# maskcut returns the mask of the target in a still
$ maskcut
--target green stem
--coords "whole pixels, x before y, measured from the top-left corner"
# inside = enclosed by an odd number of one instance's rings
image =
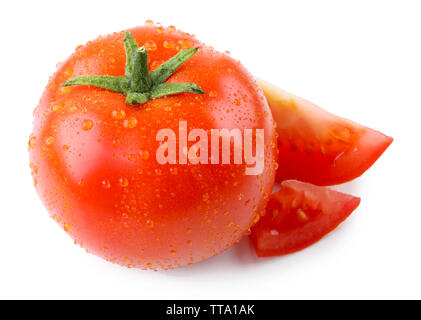
[[[156,69],[149,74],[152,80],[153,84],[160,84],[167,80],[179,67],[197,52],[198,48],[193,48],[191,49],[186,49],[181,51],[177,54],[162,64]]]
[[[110,76],[98,76],[92,75],[94,76],[81,76],[73,78],[63,83],[62,86],[84,85],[88,85],[102,88],[110,90],[116,92],[124,94],[128,93],[129,86],[129,82],[127,78],[123,76],[122,77]]]
[[[130,85],[132,91],[137,92],[145,92],[149,91],[152,85],[152,82],[149,75],[148,68],[148,56],[147,51],[145,47],[141,47],[136,50],[134,56],[133,63],[133,67],[131,81]]]
[[[93,86],[124,94],[126,97],[126,102],[133,105],[143,104],[149,100],[155,99],[166,96],[183,93],[205,94],[198,85],[191,83],[164,83],[176,70],[197,52],[198,48],[182,50],[177,54],[152,72],[148,72],[148,54],[145,47],[139,47],[130,32],[125,32],[124,43],[126,57],[125,76],[93,75],[86,75],[75,77],[63,83],[62,86],[85,85]]]
[[[126,55],[126,62],[125,73],[126,77],[131,78],[133,69],[133,59],[136,49],[137,51],[138,46],[131,33],[126,31],[124,39],[124,44]]]

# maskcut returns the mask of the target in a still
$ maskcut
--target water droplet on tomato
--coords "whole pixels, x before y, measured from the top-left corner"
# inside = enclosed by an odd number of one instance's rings
[[[123,187],[127,187],[129,183],[128,179],[126,178],[120,178],[119,181],[120,186]]]
[[[146,41],[144,45],[147,50],[149,51],[153,51],[157,50],[157,45],[154,40],[149,40],[147,41]]]
[[[69,108],[70,113],[75,113],[77,111],[77,107],[73,106]]]
[[[137,118],[133,117],[131,117],[129,118],[124,120],[123,122],[123,126],[128,129],[131,129],[136,127],[138,123],[138,122]]]
[[[86,131],[90,130],[93,126],[93,124],[92,120],[91,120],[87,119],[89,120],[84,120],[82,123],[82,129]]]
[[[209,93],[209,96],[212,97],[217,97],[217,92],[213,90],[212,89]]]
[[[109,180],[103,180],[102,182],[102,186],[107,189],[110,188],[111,184]]]
[[[141,151],[143,150],[139,151],[139,152],[141,159],[146,160],[149,158],[149,152],[146,150]]]
[[[51,145],[53,143],[54,139],[52,136],[50,136],[45,140],[45,144],[47,145]]]
[[[161,26],[157,26],[156,28],[155,26],[155,31],[159,34],[165,33],[164,32],[164,28]]]
[[[163,43],[164,48],[169,49],[174,48],[175,44],[176,43],[172,40],[165,40]]]
[[[112,117],[115,119],[120,119],[118,120],[124,119],[126,115],[125,111],[121,109],[116,109],[118,110],[113,110],[111,113]]]
[[[54,112],[56,112],[60,110],[64,107],[64,105],[60,103],[56,103],[58,104],[53,104],[51,107],[51,111]]]
[[[30,137],[28,144],[30,148],[34,148],[36,144],[36,137]]]
[[[190,49],[192,47],[192,43],[188,40],[187,39],[184,39],[177,41],[177,47],[179,47],[181,49]]]

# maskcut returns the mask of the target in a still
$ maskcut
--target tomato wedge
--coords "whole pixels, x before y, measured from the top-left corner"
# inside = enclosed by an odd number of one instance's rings
[[[392,138],[372,129],[368,128],[346,119],[334,115],[322,109],[308,101],[288,93],[277,87],[262,80],[258,80],[272,110],[273,116],[277,124],[279,153],[278,160],[278,167],[276,181],[281,181],[289,179],[295,179],[319,185],[333,185],[343,183],[354,179],[360,176],[371,167],[392,142]]]
[[[282,189],[278,192],[273,194],[266,209],[266,213],[252,229],[251,239],[256,252],[259,257],[278,256],[298,251],[315,243],[328,233],[334,229],[350,215],[358,206],[360,202],[360,198],[332,190],[327,188],[293,180],[289,180],[281,183]]]

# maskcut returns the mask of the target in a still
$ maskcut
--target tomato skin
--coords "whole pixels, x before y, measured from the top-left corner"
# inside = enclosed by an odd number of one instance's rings
[[[277,150],[273,119],[265,98],[253,78],[239,62],[202,44],[191,35],[170,29],[148,25],[129,30],[139,45],[145,45],[148,50],[150,70],[176,54],[181,48],[200,46],[200,50],[169,78],[167,82],[194,82],[205,91],[205,96],[186,93],[148,101],[139,107],[126,104],[124,95],[98,88],[86,86],[61,87],[62,83],[70,78],[81,75],[123,75],[125,66],[123,40],[124,32],[101,37],[80,47],[62,64],[51,78],[34,113],[34,128],[30,139],[29,148],[32,171],[37,191],[52,216],[74,240],[88,251],[116,263],[131,267],[164,269],[188,265],[206,259],[223,251],[243,236],[264,210],[274,183]],[[179,120],[187,121],[189,129],[248,128],[265,130],[265,158],[267,163],[262,174],[258,176],[244,176],[246,165],[159,165],[154,157],[159,144],[156,140],[157,131],[167,127],[178,133]]]
[[[288,180],[282,182],[280,191],[272,195],[266,209],[266,215],[252,228],[251,240],[259,257],[279,256],[295,252],[305,248],[313,244],[334,229],[350,215],[358,206],[360,202],[359,198],[322,187],[294,180]]]
[[[360,176],[371,167],[374,163],[392,143],[393,139],[379,132],[343,118],[336,116],[301,98],[288,93],[260,79],[259,84],[263,89],[277,124],[279,154],[276,181],[280,182],[285,180],[292,179],[308,182],[318,185],[335,185],[350,181]]]

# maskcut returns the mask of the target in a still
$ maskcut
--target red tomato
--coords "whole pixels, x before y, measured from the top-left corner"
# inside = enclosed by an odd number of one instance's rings
[[[392,142],[393,139],[379,132],[363,126],[346,119],[338,117],[318,107],[310,102],[286,92],[264,81],[259,81],[270,106],[277,125],[279,154],[278,159],[277,182],[289,179],[295,179],[319,185],[333,185],[343,183],[354,179],[360,176],[371,167]]]
[[[276,160],[276,145],[273,119],[265,98],[253,78],[239,62],[202,44],[192,36],[174,29],[151,25],[129,29],[139,46],[145,45],[149,56],[149,70],[153,70],[183,49],[200,46],[200,50],[177,70],[166,83],[193,82],[199,86],[206,94],[184,93],[150,100],[144,104],[135,106],[127,104],[123,94],[91,86],[61,86],[65,81],[80,75],[101,75],[124,76],[125,70],[124,31],[104,36],[79,47],[59,68],[51,78],[34,113],[34,128],[29,143],[31,166],[36,188],[51,215],[75,241],[88,251],[116,263],[131,267],[148,268],[169,268],[187,265],[206,259],[228,248],[245,234],[265,207],[274,183]],[[160,144],[155,140],[158,130],[168,128],[178,133],[180,119],[188,122],[189,131],[194,128],[208,129],[264,129],[266,166],[260,176],[244,175],[246,164],[213,165],[159,164],[156,159],[156,151]]]
[[[252,229],[251,239],[255,249],[259,257],[278,256],[294,252],[310,246],[334,229],[350,215],[358,206],[360,202],[360,198],[331,190],[325,187],[321,187],[306,183],[292,180],[282,182],[282,189],[278,192],[272,195],[266,210],[266,214]]]

